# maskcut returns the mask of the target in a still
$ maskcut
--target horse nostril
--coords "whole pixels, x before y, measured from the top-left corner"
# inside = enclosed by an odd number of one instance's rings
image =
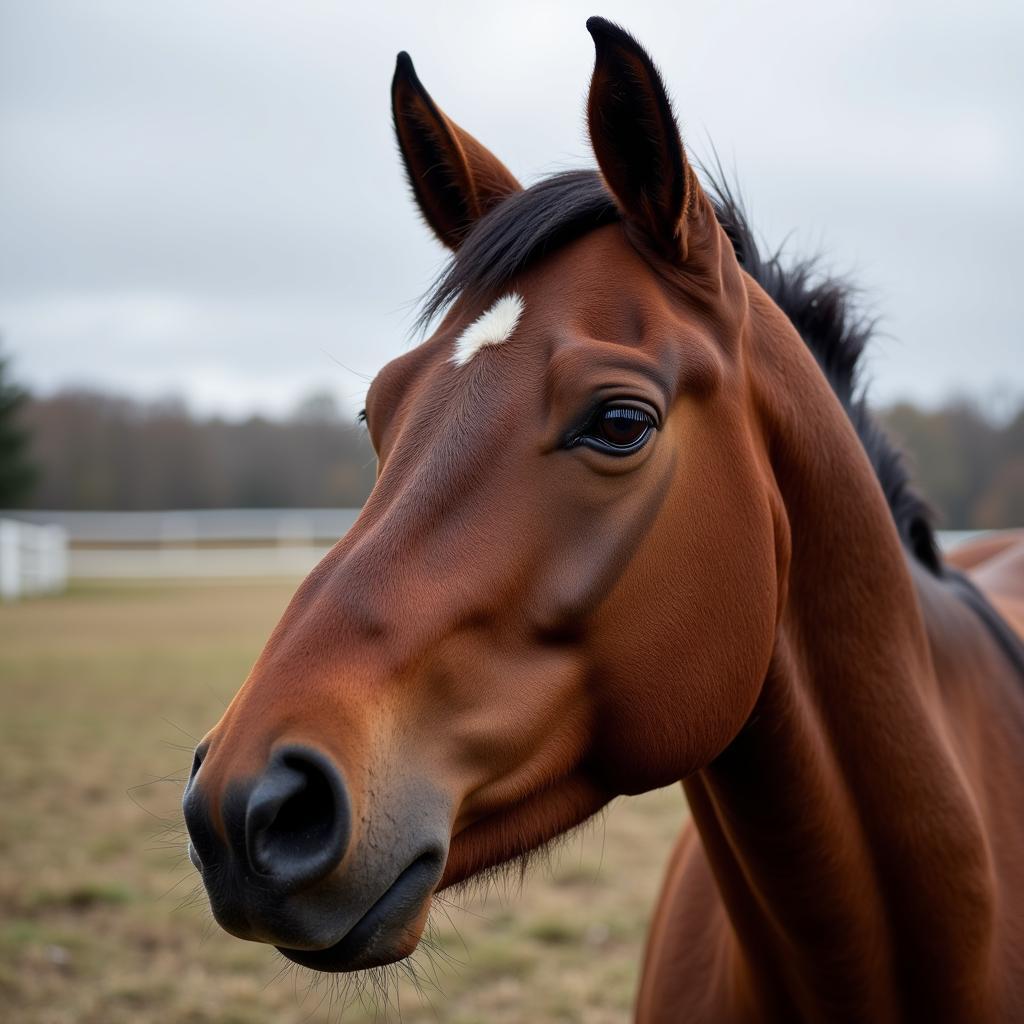
[[[350,825],[348,800],[340,774],[327,757],[309,748],[291,746],[275,750],[265,774],[258,780],[249,797],[245,817],[245,844],[248,861],[255,871],[290,886],[310,884],[327,875],[341,859],[348,844]]]
[[[208,743],[202,743],[196,748],[188,780],[183,795],[183,814],[189,837],[187,848],[189,859],[198,870],[203,871],[203,864],[212,858],[217,844],[209,819],[207,803],[197,784],[197,775],[208,748]]]
[[[195,749],[189,775],[188,783],[191,783],[197,774],[201,766],[207,752],[210,743],[207,741],[198,745]]]

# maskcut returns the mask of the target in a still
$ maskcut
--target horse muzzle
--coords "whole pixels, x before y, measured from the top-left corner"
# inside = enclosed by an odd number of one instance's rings
[[[188,855],[201,874],[215,918],[224,929],[241,938],[273,944],[292,961],[321,971],[352,971],[394,962],[412,952],[423,930],[431,896],[444,870],[450,828],[446,801],[419,785],[399,786],[383,811],[382,794],[375,794],[373,814],[353,811],[353,800],[340,769],[326,753],[309,745],[291,743],[273,748],[262,772],[217,783],[216,805],[202,775],[206,749],[199,747],[182,803],[190,839]]]

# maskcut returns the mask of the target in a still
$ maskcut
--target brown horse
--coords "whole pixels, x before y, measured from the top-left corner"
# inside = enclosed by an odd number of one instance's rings
[[[237,936],[277,945],[292,961],[325,971],[352,971],[401,959],[416,948],[434,893],[533,850],[586,819],[613,798],[681,780],[693,815],[674,852],[651,929],[636,1016],[642,1021],[975,1021],[1024,1021],[1024,544],[961,555],[970,577],[938,555],[926,509],[910,488],[898,457],[854,393],[855,363],[868,334],[836,283],[759,255],[740,209],[725,191],[706,192],[688,162],[664,87],[647,53],[619,27],[591,18],[597,58],[588,101],[589,130],[600,171],[561,174],[524,191],[501,162],[439,110],[401,54],[393,84],[394,128],[421,214],[454,254],[425,311],[442,319],[433,336],[384,368],[369,390],[365,418],[379,458],[379,479],[356,524],[301,585],[240,692],[198,749],[184,803],[192,848],[218,922]]]

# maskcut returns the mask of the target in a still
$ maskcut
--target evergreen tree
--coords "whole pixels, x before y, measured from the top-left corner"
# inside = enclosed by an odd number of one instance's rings
[[[37,478],[37,469],[30,459],[28,451],[30,436],[19,422],[21,409],[27,398],[26,393],[8,379],[7,361],[0,352],[0,508],[15,506],[29,495]]]

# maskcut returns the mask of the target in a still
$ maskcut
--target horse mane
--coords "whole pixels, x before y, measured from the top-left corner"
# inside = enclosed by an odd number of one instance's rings
[[[712,198],[718,220],[730,240],[739,263],[753,277],[792,322],[821,369],[855,429],[879,480],[903,543],[913,556],[936,576],[943,575],[942,561],[935,535],[933,511],[913,485],[904,454],[871,414],[860,378],[861,357],[875,332],[875,322],[856,307],[856,289],[848,280],[825,273],[818,258],[801,258],[785,263],[781,248],[764,257],[759,249],[740,196],[731,189],[720,173],[710,181]]]
[[[903,453],[871,415],[860,379],[861,356],[874,334],[874,322],[858,309],[855,289],[848,281],[825,272],[816,258],[785,260],[781,249],[762,254],[741,199],[722,177],[705,174],[717,218],[732,244],[738,262],[786,314],[816,360],[855,429],[881,485],[904,546],[916,560],[936,576],[943,576],[943,565],[936,539],[931,508],[913,486]],[[595,228],[622,219],[619,210],[597,171],[579,170],[557,174],[503,200],[474,226],[447,263],[424,300],[418,322],[422,328],[461,297],[471,302],[485,302],[530,264]]]

